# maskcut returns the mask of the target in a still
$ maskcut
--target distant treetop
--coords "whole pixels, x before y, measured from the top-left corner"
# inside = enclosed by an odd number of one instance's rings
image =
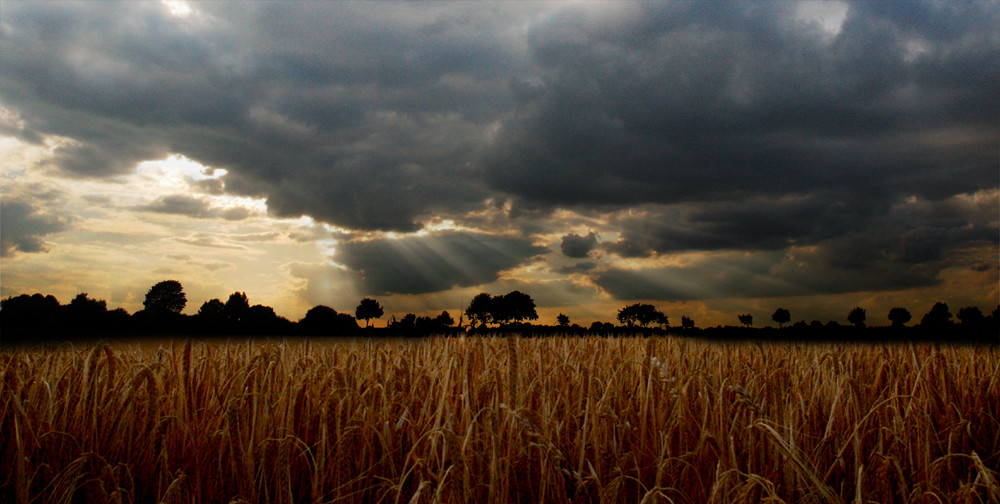
[[[187,299],[180,282],[173,280],[166,280],[153,285],[146,294],[144,305],[145,310],[152,313],[180,313],[186,305]]]

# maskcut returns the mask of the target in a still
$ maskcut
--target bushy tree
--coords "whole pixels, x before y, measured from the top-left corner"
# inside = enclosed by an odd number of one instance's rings
[[[491,315],[493,311],[493,297],[487,293],[480,293],[473,298],[465,311],[465,315],[469,319],[471,326],[477,326],[484,327],[489,323],[493,322]]]
[[[223,315],[232,322],[239,322],[245,320],[249,312],[250,306],[246,292],[237,292],[231,293],[224,306]]]
[[[557,317],[557,322],[560,327],[565,327],[569,325],[570,321],[569,317],[563,313],[559,313]]]
[[[224,313],[225,305],[219,298],[214,298],[203,303],[196,314],[197,322],[200,326],[202,330],[209,332],[218,332],[223,330],[226,325],[226,319]]]
[[[225,305],[220,299],[214,298],[203,303],[199,309],[197,315],[201,318],[208,320],[217,320],[222,318]]]
[[[946,328],[952,324],[952,316],[947,305],[942,302],[938,302],[933,306],[929,312],[922,317],[920,324],[921,327],[936,329]]]
[[[976,329],[983,325],[985,317],[979,308],[975,306],[971,306],[967,307],[963,307],[958,311],[957,316],[961,322],[961,325],[966,328]]]
[[[691,318],[686,315],[682,315],[681,324],[682,329],[687,330],[693,329],[695,326],[695,322]]]
[[[501,297],[494,298],[492,302],[493,308],[492,318],[496,322],[502,324],[513,322],[518,323],[527,320],[538,320],[535,303],[530,295],[517,291],[512,291]]]
[[[628,305],[619,310],[617,318],[621,324],[631,327],[637,324],[643,327],[647,327],[651,323],[660,321],[665,315],[654,307],[654,305],[637,303],[636,304]]]
[[[778,308],[772,315],[772,320],[778,323],[780,328],[785,323],[790,322],[791,318],[789,310],[782,308]]]
[[[359,329],[354,317],[347,314],[343,314],[339,313],[331,307],[323,305],[317,305],[309,310],[299,322],[299,328],[303,333],[313,335],[325,335],[334,336],[351,334]]]
[[[98,300],[89,298],[86,292],[77,295],[70,303],[67,308],[72,323],[94,324],[103,322],[103,318],[107,313],[107,304],[105,300]]]
[[[444,327],[449,327],[455,324],[455,321],[448,311],[444,311],[434,319],[436,323]]]
[[[492,296],[487,293],[481,293],[474,297],[465,313],[474,327],[477,323],[481,328],[489,323],[504,324],[521,322],[527,320],[537,320],[538,318],[534,301],[529,295],[518,291],[511,291],[505,295],[499,296]]]
[[[905,326],[905,324],[911,320],[912,316],[907,309],[900,307],[894,307],[888,311],[888,318],[891,322],[892,327],[900,328]]]
[[[166,280],[158,283],[153,286],[148,290],[143,304],[146,311],[150,313],[173,313],[178,314],[183,310],[186,305],[187,299],[180,282],[173,280]]]
[[[747,327],[751,327],[753,322],[753,316],[750,314],[739,314],[738,317],[739,322],[743,325]]]
[[[848,322],[855,326],[857,328],[864,328],[866,319],[866,311],[860,307],[856,307],[851,310],[847,318]]]
[[[355,311],[355,317],[359,320],[365,320],[366,324],[366,328],[370,326],[370,320],[380,318],[384,313],[383,309],[379,303],[375,299],[369,298],[363,298],[360,302]]]

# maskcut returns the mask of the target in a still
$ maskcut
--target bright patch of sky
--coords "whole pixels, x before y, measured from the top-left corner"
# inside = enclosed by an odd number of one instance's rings
[[[796,17],[799,21],[816,23],[827,33],[830,38],[836,37],[840,32],[849,10],[849,6],[846,2],[818,0],[797,1]]]

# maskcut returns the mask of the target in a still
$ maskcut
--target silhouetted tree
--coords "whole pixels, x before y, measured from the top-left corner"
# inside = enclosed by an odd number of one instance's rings
[[[687,330],[693,329],[695,327],[695,323],[692,319],[685,315],[683,315],[681,321],[681,325],[682,329]]]
[[[948,327],[952,324],[951,320],[952,316],[947,305],[942,302],[938,302],[933,306],[929,312],[922,317],[920,324],[921,327],[933,329],[940,329]]]
[[[779,308],[772,314],[772,321],[779,323],[779,327],[782,327],[784,323],[789,322],[791,318],[789,310],[783,308]]]
[[[311,335],[346,335],[358,331],[358,326],[354,318],[347,314],[341,314],[332,308],[324,305],[317,305],[309,310],[299,322],[299,328],[303,333]]]
[[[451,326],[455,324],[453,317],[446,311],[444,311],[434,319],[436,323],[445,328]]]
[[[197,312],[196,319],[197,324],[202,330],[211,333],[221,332],[226,327],[226,318],[224,314],[225,305],[219,298],[214,298],[203,303]]]
[[[598,335],[605,336],[611,335],[615,331],[615,327],[612,323],[608,322],[594,321],[589,328],[588,332]]]
[[[538,320],[535,304],[530,295],[517,291],[513,291],[501,297],[494,298],[491,303],[493,310],[491,317],[496,322],[502,324],[513,322],[521,322],[527,320]]]
[[[856,307],[851,310],[847,318],[848,322],[855,326],[857,328],[864,328],[866,319],[866,311],[860,307]]]
[[[147,293],[143,304],[146,311],[151,314],[168,313],[173,313],[178,314],[183,310],[186,305],[187,299],[183,291],[182,285],[177,280],[166,280],[158,283],[151,287]]]
[[[959,310],[957,314],[958,319],[960,320],[963,327],[969,329],[979,329],[984,323],[985,317],[979,308],[975,306],[970,306],[968,307],[964,307]]]
[[[223,315],[231,322],[237,323],[245,320],[248,314],[250,307],[246,293],[237,291],[232,293],[229,297],[224,306]]]
[[[417,319],[416,315],[412,313],[408,313],[398,320],[398,321],[394,319],[388,327],[393,333],[412,333],[416,331],[416,325]]]
[[[225,305],[220,299],[214,298],[203,303],[199,309],[197,314],[198,316],[207,320],[218,320],[222,318]]]
[[[753,322],[753,316],[750,314],[739,314],[738,317],[739,322],[743,325],[747,327],[751,327]]]
[[[286,334],[291,331],[291,323],[286,319],[277,315],[271,307],[258,304],[252,306],[248,309],[243,322],[248,331],[255,334],[267,334],[271,335]]]
[[[86,292],[77,295],[70,303],[67,307],[69,322],[73,324],[82,324],[90,326],[97,324],[103,324],[107,310],[107,305],[106,301],[93,299],[89,298]]]
[[[55,296],[37,293],[31,296],[24,294],[14,297],[8,297],[0,302],[0,325],[3,341],[25,340],[40,335],[47,336],[58,330],[61,306]]]
[[[565,327],[569,325],[570,324],[570,320],[568,316],[562,313],[559,313],[557,317],[557,322],[560,327]]]
[[[911,320],[912,316],[907,309],[900,307],[894,307],[888,311],[888,318],[891,322],[892,327],[900,328],[905,326],[905,324]]]
[[[473,298],[465,311],[465,315],[469,320],[471,325],[475,327],[477,324],[481,327],[485,327],[489,323],[493,321],[491,315],[493,312],[493,297],[486,293],[480,293]]]
[[[619,310],[617,317],[619,322],[629,327],[631,327],[637,324],[643,327],[647,327],[651,323],[660,321],[664,314],[658,310],[653,305],[637,303],[636,304],[628,305]]]
[[[381,317],[384,313],[383,309],[379,303],[374,299],[370,298],[363,298],[356,308],[355,315],[357,320],[365,320],[366,324],[366,328],[370,326],[370,319],[376,319]]]
[[[669,319],[667,315],[660,312],[657,316],[654,322],[663,329],[665,330],[669,328]]]

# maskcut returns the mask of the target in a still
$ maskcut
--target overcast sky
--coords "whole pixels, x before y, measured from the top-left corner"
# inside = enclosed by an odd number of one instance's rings
[[[521,290],[534,296],[544,324],[561,312],[583,325],[612,319],[623,304],[650,301],[677,323],[687,314],[700,325],[737,324],[736,313],[752,313],[762,326],[779,305],[790,309],[794,320],[844,320],[853,306],[868,308],[870,323],[885,324],[889,307],[906,306],[918,319],[936,300],[990,311],[997,305],[1000,274],[1000,2],[316,2],[4,2],[0,3],[0,176],[3,296],[38,292],[55,294],[64,304],[80,291],[135,312],[151,284],[171,277],[186,286],[191,314],[206,300],[238,291],[294,320],[318,303],[351,313],[362,296],[375,296],[391,314],[461,311],[475,293]]]

